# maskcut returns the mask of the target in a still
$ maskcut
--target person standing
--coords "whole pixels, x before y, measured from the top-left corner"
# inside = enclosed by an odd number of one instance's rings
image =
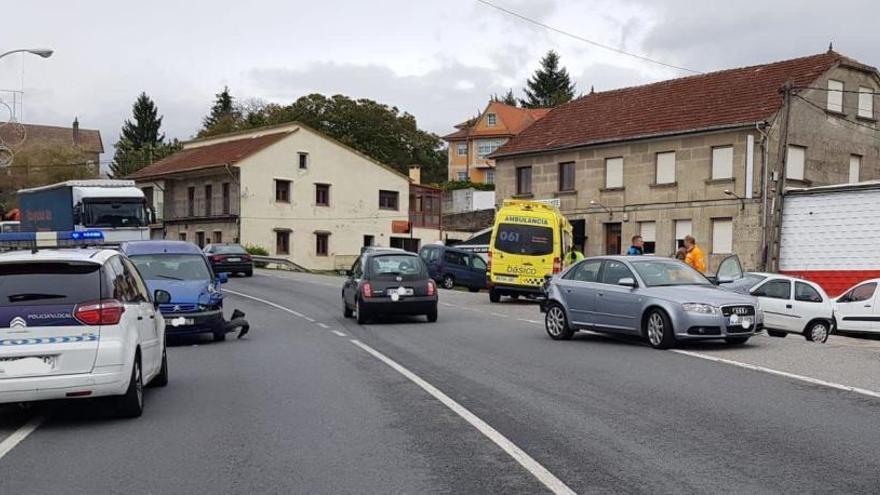
[[[565,257],[565,262],[566,266],[570,266],[579,261],[584,259],[583,253],[579,250],[577,246],[572,245],[569,250]]]
[[[684,246],[687,251],[685,262],[686,263],[698,271],[704,273],[706,269],[706,261],[704,252],[696,243],[695,238],[691,235],[687,235],[684,239]]]
[[[628,250],[626,254],[630,256],[639,256],[644,254],[644,245],[642,237],[639,235],[634,235],[631,240],[632,243]]]

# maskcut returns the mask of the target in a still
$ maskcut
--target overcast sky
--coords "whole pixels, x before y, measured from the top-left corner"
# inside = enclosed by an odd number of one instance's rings
[[[109,160],[121,126],[137,94],[145,90],[158,104],[167,136],[185,139],[195,134],[216,93],[227,84],[235,97],[285,103],[312,92],[371,98],[416,115],[420,127],[441,134],[482,109],[490,95],[512,88],[517,95],[546,50],[557,50],[581,92],[598,91],[687,75],[682,72],[603,50],[538,27],[471,0],[409,0],[237,1],[221,0],[132,2],[123,0],[64,1],[30,0],[5,6],[0,51],[24,47],[51,47],[57,52],[50,58],[11,56],[0,60],[0,88],[25,91],[20,115],[29,123],[69,125],[77,115],[83,128],[100,128]],[[804,1],[580,0],[491,0],[496,4],[553,26],[605,44],[703,72],[824,52],[832,39],[836,50],[871,65],[880,65],[880,30],[876,29],[880,3],[869,1]],[[6,107],[0,107],[0,120],[7,119]],[[11,93],[0,93],[5,102],[11,100]]]

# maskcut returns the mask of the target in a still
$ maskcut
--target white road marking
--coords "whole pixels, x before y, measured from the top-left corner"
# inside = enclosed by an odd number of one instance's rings
[[[331,328],[329,326],[323,323],[318,323],[318,327],[319,326],[325,329]]]
[[[31,419],[10,435],[0,443],[0,460],[14,448],[25,439],[39,427],[45,418],[42,414]]]
[[[672,352],[706,360],[725,364],[784,377],[812,384],[855,393],[875,398],[880,398],[880,392],[870,390],[841,384],[801,375],[747,363],[721,358],[705,354],[689,351],[677,349],[671,349]]]
[[[443,306],[452,307],[454,306],[452,304],[443,302],[444,303],[441,303]]]
[[[333,333],[338,336],[342,337],[346,337],[348,335],[340,331],[336,330],[332,330],[332,334]]]
[[[301,313],[287,308],[267,300],[260,298],[228,289],[224,289],[224,291],[238,296],[253,300],[265,304],[294,315],[301,318],[305,318],[313,322],[315,321],[306,317]]]
[[[503,314],[492,312],[490,312],[490,315],[503,318],[506,318],[507,316]]]
[[[461,417],[503,450],[528,471],[553,493],[558,494],[574,495],[576,493],[549,471],[531,457],[524,451],[470,411],[418,376],[380,352],[354,338],[351,342],[387,365],[417,385]]]
[[[303,316],[303,320],[304,319],[309,322],[314,323],[316,320],[312,318],[305,316]]]
[[[518,322],[519,321],[536,324],[540,324],[542,322],[535,320],[521,318],[517,318]]]

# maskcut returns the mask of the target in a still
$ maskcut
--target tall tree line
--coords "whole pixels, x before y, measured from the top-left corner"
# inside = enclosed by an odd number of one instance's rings
[[[132,117],[124,122],[119,140],[114,146],[115,150],[113,161],[110,165],[110,175],[115,178],[123,178],[148,165],[160,160],[181,148],[181,144],[175,139],[168,142],[161,130],[163,117],[159,114],[158,107],[146,93],[142,92],[135,101],[132,107]]]

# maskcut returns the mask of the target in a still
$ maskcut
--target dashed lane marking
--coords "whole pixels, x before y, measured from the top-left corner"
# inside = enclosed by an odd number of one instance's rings
[[[338,330],[331,330],[333,331],[331,332],[340,337],[345,337],[348,335]]]
[[[228,289],[224,289],[224,291],[238,296],[253,300],[273,307],[280,310],[304,319],[308,321],[314,322],[315,320],[305,316],[303,314],[270,301],[246,294],[232,290]]]
[[[14,448],[24,440],[41,425],[45,418],[44,416],[40,415],[31,419],[19,428],[0,443],[0,460]]]
[[[520,321],[535,324],[541,324],[541,322],[537,320],[534,320],[522,318],[517,318],[518,321]]]
[[[330,327],[328,325],[319,322],[318,325],[319,326],[325,329],[329,329]]]

